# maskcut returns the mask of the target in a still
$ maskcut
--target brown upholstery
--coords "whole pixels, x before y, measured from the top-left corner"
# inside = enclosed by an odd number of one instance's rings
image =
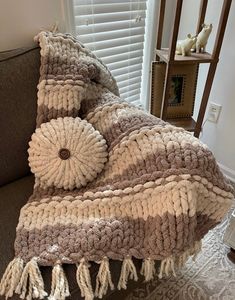
[[[19,49],[0,53],[0,126],[1,130],[0,139],[0,239],[0,279],[7,265],[14,256],[14,246],[15,232],[21,207],[26,203],[28,198],[32,192],[34,180],[33,175],[30,175],[27,158],[28,143],[32,134],[35,129],[35,125],[37,104],[37,85],[39,77],[39,71],[40,59],[39,48],[31,49]],[[84,298],[81,298],[75,275],[75,266],[67,265],[64,268],[70,285],[71,299],[78,300]],[[125,295],[129,294],[131,289],[139,284],[135,282],[128,282],[128,290],[124,291],[117,291],[109,292],[104,299],[125,299]],[[43,267],[42,271],[47,291],[50,291],[51,277],[51,268]],[[113,281],[117,283],[120,272],[121,262],[114,261],[111,265],[112,273],[114,276]],[[91,269],[91,274],[93,285],[95,285],[95,279],[98,269],[98,264],[92,264]],[[135,260],[136,268],[140,269],[140,261]],[[13,299],[20,299],[17,295]]]
[[[16,181],[5,185],[0,188],[0,278],[8,264],[14,257],[14,248],[13,248],[15,236],[15,232],[21,207],[25,204],[33,189],[34,179],[33,174],[19,179]],[[0,296],[0,300],[4,298]],[[17,296],[13,298],[18,299]]]
[[[35,128],[35,124],[37,99],[37,89],[36,89],[39,77],[40,56],[38,47],[31,49],[24,49],[5,52],[0,52],[0,126],[1,130],[0,141],[0,186],[29,174],[29,170],[27,158],[27,151],[29,139]]]

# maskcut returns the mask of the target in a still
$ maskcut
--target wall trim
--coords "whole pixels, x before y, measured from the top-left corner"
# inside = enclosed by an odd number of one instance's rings
[[[229,179],[235,183],[235,171],[220,163],[218,163],[219,166],[223,174],[227,176],[228,178]]]

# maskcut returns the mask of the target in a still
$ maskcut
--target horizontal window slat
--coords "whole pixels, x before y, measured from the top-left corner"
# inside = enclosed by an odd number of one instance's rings
[[[129,79],[137,77],[141,77],[142,71],[141,73],[141,68],[139,68],[139,70],[132,72],[128,72],[121,74],[123,75],[117,76],[114,78],[118,81],[117,82],[121,83],[119,82],[125,81]]]
[[[112,63],[110,63],[108,67],[109,67],[110,71],[117,70],[121,68],[126,67],[128,65],[133,65],[142,63],[143,59],[142,57],[136,57],[135,58],[129,59],[127,63],[126,59],[124,59],[124,60]]]
[[[86,5],[75,5],[74,10],[75,15],[81,15],[96,14],[113,13],[115,10],[115,13],[121,12],[134,11],[138,11],[145,10],[146,8],[146,2],[138,2],[138,1],[130,3],[127,2],[121,3],[118,2],[114,4],[112,3],[102,4],[98,4],[94,5],[91,1],[91,3],[90,4],[88,0]]]
[[[119,68],[112,71],[112,75],[116,78],[121,75],[126,73],[130,73],[142,69],[142,64],[140,63],[138,64],[126,66],[123,68]]]
[[[144,36],[142,33],[141,35],[137,35],[128,37],[125,37],[117,39],[112,39],[104,41],[98,41],[94,43],[86,43],[86,45],[89,49],[93,51],[96,50],[109,49],[114,47],[126,45],[135,43],[144,42]]]
[[[145,18],[146,14],[145,15],[145,11],[128,11],[126,12],[117,12],[100,14],[76,15],[75,16],[75,26],[91,24],[103,23],[110,22],[120,21],[129,20],[133,19],[133,23],[138,15],[139,16],[142,18]]]
[[[136,22],[132,20],[119,21],[115,22],[110,22],[97,24],[81,25],[76,26],[76,30],[77,34],[82,35],[94,33],[106,32],[111,31],[123,29],[126,29],[138,27],[144,27],[145,25],[145,20],[143,17],[140,22]]]
[[[143,43],[137,43],[133,44],[128,44],[124,46],[121,46],[108,49],[102,50],[95,50],[94,52],[97,56],[101,58],[104,57],[112,56],[124,53],[128,53],[132,51],[141,50],[143,50]]]
[[[131,103],[136,102],[140,100],[140,94],[136,94],[138,95],[134,95],[126,98],[126,102],[127,101]],[[140,103],[135,103],[138,104]]]
[[[141,49],[142,50],[131,51],[127,53],[124,53],[116,55],[106,57],[102,57],[103,62],[108,65],[112,63],[124,60],[126,60],[127,65],[128,64],[128,60],[131,58],[139,57],[143,55],[143,50]]]
[[[122,93],[122,97],[125,98],[127,98],[133,96],[140,95],[140,88],[134,88],[134,89],[125,93]]]
[[[126,86],[122,88],[119,89],[121,95],[129,91],[140,88],[141,86],[141,84],[140,83],[136,83],[130,86]]]
[[[143,36],[145,29],[144,27],[138,27],[134,28],[128,29],[114,31],[101,33],[97,33],[84,35],[79,35],[77,36],[80,41],[85,44],[94,42],[99,41],[114,39],[117,39],[125,37],[138,35],[142,34]]]
[[[140,99],[140,96],[139,99],[131,101],[132,104],[143,109],[143,105]]]
[[[127,86],[131,87],[133,84],[140,83],[141,81],[141,76],[137,76],[139,77],[131,78],[129,79],[124,81],[118,82],[116,83],[118,83],[118,87],[121,89],[125,87],[129,87]]]

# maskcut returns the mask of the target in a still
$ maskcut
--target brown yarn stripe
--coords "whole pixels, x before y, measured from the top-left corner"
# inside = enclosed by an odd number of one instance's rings
[[[52,197],[58,195],[62,197],[69,196],[82,196],[85,192],[89,191],[93,193],[99,192],[103,192],[107,190],[113,190],[119,189],[123,190],[129,187],[133,187],[139,184],[144,184],[145,182],[154,181],[158,179],[162,179],[161,184],[163,186],[168,183],[165,179],[170,176],[175,176],[174,181],[178,182],[182,180],[181,175],[189,175],[189,170],[186,168],[172,169],[174,168],[163,171],[155,171],[149,174],[145,174],[137,173],[136,176],[131,177],[128,175],[124,178],[118,176],[111,180],[107,180],[96,185],[96,181],[89,184],[85,187],[80,189],[75,189],[72,191],[61,189],[55,187],[51,187],[44,189],[38,186],[35,188],[33,194],[30,198],[28,202],[39,201],[43,198],[49,197],[48,202],[50,202]],[[211,179],[215,182],[219,182],[220,184],[219,188],[223,190],[223,189],[228,193],[233,193],[232,187],[229,185],[223,185],[222,180],[221,182],[215,177]],[[190,175],[193,176],[201,176],[203,171],[195,169],[190,170]],[[191,182],[195,182],[195,178],[189,177],[187,180]],[[207,187],[208,191],[212,191],[214,187],[210,188]],[[202,176],[202,178],[206,178],[211,183],[210,179]]]
[[[40,260],[40,264],[49,265],[55,263],[58,257],[65,263],[69,263],[78,261],[84,257],[92,261],[98,261],[108,254],[109,258],[117,260],[121,260],[128,254],[140,259],[147,257],[153,258],[157,260],[161,260],[173,254],[179,254],[189,247],[195,240],[200,240],[208,230],[215,226],[217,222],[206,215],[201,214],[191,217],[183,214],[176,216],[167,213],[162,216],[149,217],[145,220],[141,218],[136,219],[126,218],[110,218],[94,220],[88,220],[79,225],[67,224],[66,225],[58,224],[54,226],[45,226],[42,230],[36,229],[29,231],[22,228],[17,230],[17,238],[15,243],[16,255],[21,255],[26,262],[34,256],[38,256]]]
[[[119,103],[125,103],[127,102],[121,99],[117,96],[111,93],[107,89],[103,89],[103,90],[100,96],[95,98],[87,99],[84,101],[82,101],[80,111],[82,118],[86,118],[88,114],[89,114],[95,111],[96,110],[102,110],[104,107],[111,106],[114,104]]]
[[[110,124],[110,126],[103,134],[109,146],[109,150],[111,151],[118,143],[120,143],[123,138],[129,136],[131,132],[136,131],[134,130],[139,130],[144,127],[148,127],[150,129],[156,126],[160,126],[164,127],[168,124],[150,115],[144,114],[144,112],[141,116],[138,112],[134,113],[130,116],[119,118],[117,123]]]
[[[79,109],[74,108],[71,110],[67,110],[63,108],[59,109],[52,108],[48,108],[48,106],[44,105],[40,105],[39,107],[38,105],[37,118],[37,127],[38,127],[43,123],[49,122],[50,120],[55,119],[61,117],[78,117],[79,113]]]
[[[62,47],[66,39],[75,50],[74,55],[69,56],[63,55],[57,55],[56,57],[54,51],[48,51],[46,56],[45,54],[41,59],[40,78],[44,78],[43,75],[53,75],[55,76],[67,74],[75,76],[82,75],[84,81],[89,82],[92,78],[95,82],[99,82],[103,84],[103,86],[109,88],[114,94],[119,95],[119,94],[115,79],[112,76],[109,70],[100,59],[97,58],[90,50],[86,48],[72,37],[66,37],[61,34],[56,34],[52,36],[48,34],[41,37],[41,43],[43,39],[45,44],[55,50],[55,44],[60,44],[61,48]],[[101,80],[100,73],[102,69],[104,75],[105,73],[106,77]],[[90,58],[89,65],[86,60],[86,56]],[[85,54],[83,58],[82,55],[78,56],[81,53]],[[92,70],[88,69],[92,66]]]
[[[101,134],[106,140],[110,150],[120,142],[124,137],[129,136],[130,133],[136,130],[139,130],[144,127],[148,127],[150,129],[157,125],[164,127],[168,124],[150,115],[145,114],[141,115],[137,111],[136,114],[134,113],[130,116],[119,118],[118,122],[115,122],[108,130]],[[80,117],[81,113],[79,109],[74,108],[71,110],[67,110],[64,108],[59,109],[53,108],[49,108],[45,105],[40,105],[38,108],[38,114],[37,123],[39,127],[43,123],[48,122],[52,119],[55,119],[61,117]]]
[[[153,179],[147,178],[148,174],[158,174],[154,179],[165,177],[172,175],[188,174],[193,175],[199,175],[204,178],[205,178],[214,185],[229,192],[232,192],[232,187],[224,182],[223,175],[219,168],[215,170],[213,168],[215,160],[210,150],[200,147],[196,147],[188,143],[178,151],[175,150],[162,152],[157,151],[149,155],[144,159],[138,160],[136,164],[130,164],[123,170],[121,175],[115,175],[113,178],[103,182],[103,185],[107,185],[116,182],[120,182],[131,181],[143,177],[142,183]]]

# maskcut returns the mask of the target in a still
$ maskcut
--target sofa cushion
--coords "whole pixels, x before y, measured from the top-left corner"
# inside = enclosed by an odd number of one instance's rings
[[[40,57],[39,48],[20,49],[4,52],[0,52],[0,124],[1,131],[0,138],[1,141],[0,146],[0,186],[6,183],[10,182],[28,174],[29,170],[27,158],[28,143],[35,128],[36,113],[37,105],[37,86],[39,78]]]

